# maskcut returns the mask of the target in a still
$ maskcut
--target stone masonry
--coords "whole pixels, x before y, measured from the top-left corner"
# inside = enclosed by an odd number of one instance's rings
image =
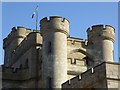
[[[113,88],[119,88],[120,86],[120,73],[119,66],[120,68],[120,63],[114,63],[114,51],[113,46],[115,39],[115,30],[112,26],[108,25],[95,25],[87,29],[87,38],[88,39],[84,40],[80,38],[72,37],[69,34],[69,27],[70,22],[65,18],[63,18],[59,16],[52,16],[49,18],[46,17],[41,20],[40,21],[40,30],[32,30],[21,26],[13,27],[12,30],[8,36],[3,40],[4,58],[4,65],[2,65],[2,88],[50,88],[48,89],[55,88],[60,88],[64,89],[69,88],[108,88],[106,89]]]

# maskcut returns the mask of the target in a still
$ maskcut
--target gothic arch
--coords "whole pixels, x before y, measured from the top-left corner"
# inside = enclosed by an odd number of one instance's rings
[[[76,53],[74,52],[79,52],[85,55],[89,58],[91,58],[89,59],[93,61],[94,57],[95,56],[91,55],[85,51],[81,49],[75,49],[69,52],[71,53],[68,54]]]

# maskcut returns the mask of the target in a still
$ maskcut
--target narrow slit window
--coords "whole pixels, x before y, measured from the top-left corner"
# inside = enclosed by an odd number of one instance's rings
[[[52,78],[50,77],[48,77],[48,89],[51,90],[52,90]]]
[[[113,55],[113,61],[114,59],[114,50],[112,51]]]
[[[28,59],[26,59],[25,63],[25,67],[28,68]]]
[[[51,42],[49,42],[49,46],[48,49],[49,51],[47,52],[51,53],[52,52],[51,47]]]

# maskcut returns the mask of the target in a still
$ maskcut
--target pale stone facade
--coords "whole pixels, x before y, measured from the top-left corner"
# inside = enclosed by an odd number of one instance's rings
[[[79,38],[71,37],[70,38],[69,31],[69,22],[67,19],[57,16],[53,16],[49,18],[51,19],[45,18],[43,18],[40,22],[40,30],[33,30],[18,26],[19,27],[13,27],[11,32],[3,41],[3,46],[5,53],[4,60],[4,64],[2,67],[2,80],[3,80],[2,84],[3,88],[117,88],[119,87],[120,75],[118,72],[120,72],[118,68],[120,65],[119,63],[114,63],[113,52],[114,54],[113,48],[113,44],[115,40],[115,32],[113,27],[108,25],[104,26],[105,25],[97,25],[93,26],[90,28],[88,28],[87,32],[88,38],[85,40]]]

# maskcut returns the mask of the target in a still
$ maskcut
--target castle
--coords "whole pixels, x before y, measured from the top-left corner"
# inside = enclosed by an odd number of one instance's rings
[[[4,58],[4,65],[2,65],[2,88],[50,88],[48,89],[55,88],[63,88],[61,89],[68,88],[108,88],[106,89],[113,88],[119,88],[120,86],[120,72],[118,67],[120,67],[120,63],[115,63],[114,60],[114,54],[113,44],[115,40],[115,30],[112,26],[108,25],[95,25],[87,29],[87,38],[88,39],[84,40],[80,38],[70,37],[69,32],[69,22],[66,18],[62,19],[64,18],[57,16],[51,16],[49,19],[46,17],[41,20],[40,21],[40,30],[33,30],[23,27],[19,26],[17,27],[13,27],[11,33],[3,40]]]

